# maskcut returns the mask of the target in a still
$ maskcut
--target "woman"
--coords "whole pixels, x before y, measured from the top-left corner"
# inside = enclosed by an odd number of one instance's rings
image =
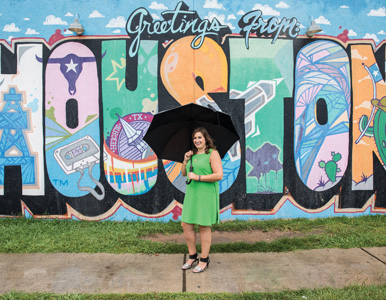
[[[218,181],[222,179],[223,174],[221,158],[213,143],[213,141],[205,128],[201,127],[194,130],[192,135],[193,141],[193,150],[189,151],[185,153],[183,165],[181,167],[181,172],[183,176],[187,175],[191,182],[187,187],[182,210],[181,222],[189,253],[189,259],[182,267],[183,270],[190,269],[194,263],[198,261],[198,255],[196,251],[196,234],[194,230],[194,224],[198,224],[200,229],[201,249],[201,257],[193,272],[198,273],[203,272],[209,265],[209,254],[211,243],[211,225],[219,222],[219,188]],[[188,172],[191,164],[193,164],[193,172]]]

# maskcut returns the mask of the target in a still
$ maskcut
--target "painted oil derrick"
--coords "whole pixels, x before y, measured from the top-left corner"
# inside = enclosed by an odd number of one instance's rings
[[[21,165],[22,178],[23,184],[35,184],[35,159],[34,155],[31,155],[25,138],[24,131],[29,129],[27,112],[23,111],[21,106],[22,98],[22,94],[16,92],[15,88],[10,88],[9,93],[3,95],[3,100],[5,104],[0,112],[0,129],[2,133],[0,141],[0,184],[4,184],[4,167],[12,165]]]

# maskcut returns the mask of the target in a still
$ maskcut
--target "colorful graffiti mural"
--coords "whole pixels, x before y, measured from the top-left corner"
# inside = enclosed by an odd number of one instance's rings
[[[182,209],[185,185],[178,162],[159,160],[143,139],[155,113],[192,102],[230,114],[241,137],[222,160],[224,177],[220,184],[221,219],[318,217],[386,213],[385,167],[386,161],[386,94],[385,85],[386,44],[364,39],[350,40],[350,33],[330,35],[324,33],[310,38],[301,33],[303,14],[284,17],[257,4],[252,10],[230,10],[228,22],[218,14],[205,19],[201,9],[189,3],[177,2],[155,8],[158,4],[154,2],[145,7],[132,7],[124,17],[114,19],[126,32],[102,35],[96,32],[80,37],[71,35],[58,24],[49,37],[15,37],[0,39],[0,217],[11,217],[21,214],[38,218],[48,218],[96,220],[129,220],[142,219],[158,221],[178,220]],[[9,196],[18,186],[21,180],[21,190],[16,198]],[[206,1],[204,6],[210,4],[220,10],[218,1]]]

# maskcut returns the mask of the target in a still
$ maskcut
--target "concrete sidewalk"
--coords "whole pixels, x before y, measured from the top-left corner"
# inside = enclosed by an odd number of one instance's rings
[[[164,254],[156,255],[134,254],[87,254],[83,253],[77,254],[60,253],[52,254],[0,254],[0,294],[12,291],[64,293],[134,293],[157,292],[227,292],[233,293],[248,292],[270,292],[291,289],[330,287],[338,288],[354,284],[386,284],[386,247],[378,248],[330,249],[289,252],[283,253],[256,253],[210,254],[210,267],[202,274],[193,274],[192,270],[182,271],[181,268],[186,256],[182,254]]]

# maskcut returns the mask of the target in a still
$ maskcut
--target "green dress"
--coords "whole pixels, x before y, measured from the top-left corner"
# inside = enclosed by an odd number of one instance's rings
[[[219,223],[219,182],[205,182],[192,180],[190,184],[186,186],[186,191],[183,206],[181,221],[191,224],[196,224],[204,226],[210,226],[213,224]],[[189,172],[191,161],[193,161],[193,172],[198,175],[208,175],[213,173],[209,160],[212,149],[211,149],[209,154],[204,153],[195,155],[192,158],[187,164],[186,169],[187,173]]]

